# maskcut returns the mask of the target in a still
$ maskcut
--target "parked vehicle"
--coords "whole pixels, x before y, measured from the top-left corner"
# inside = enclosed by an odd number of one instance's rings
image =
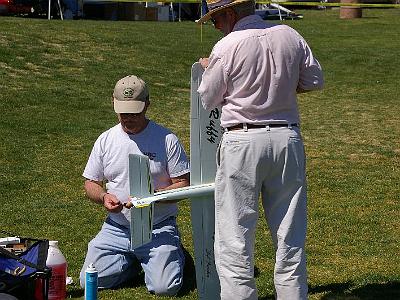
[[[265,20],[283,20],[288,19],[293,20],[302,19],[303,15],[294,12],[276,3],[271,3],[267,5],[259,5],[259,9],[256,9],[255,13],[260,16]]]
[[[35,17],[42,16],[46,16],[48,8],[48,0],[0,0],[0,15],[16,15],[37,16]],[[56,3],[56,1],[52,1],[52,6],[54,6],[53,2]]]

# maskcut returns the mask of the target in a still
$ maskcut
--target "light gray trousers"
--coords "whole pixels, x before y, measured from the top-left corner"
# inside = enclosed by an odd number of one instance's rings
[[[153,226],[153,237],[152,241],[132,251],[130,248],[130,230],[123,226],[119,225],[112,221],[108,220],[103,224],[102,228],[95,238],[91,240],[88,246],[88,251],[80,275],[80,284],[84,289],[85,283],[85,270],[90,263],[93,263],[98,272],[98,284],[99,288],[115,288],[126,282],[132,282],[137,275],[143,270],[145,274],[145,283],[149,291],[158,295],[173,296],[178,292],[183,283],[184,255],[180,242],[180,238],[175,217],[171,217]]]
[[[307,299],[307,281],[305,245],[307,216],[305,162],[304,148],[299,128],[295,127],[268,128],[230,131],[224,133],[217,156],[218,169],[216,174],[215,207],[215,261],[221,285],[221,300],[257,299],[257,291],[254,276],[254,254],[255,232],[259,211],[259,195],[262,194],[262,203],[269,228],[276,251],[274,278],[277,300],[288,300]]]

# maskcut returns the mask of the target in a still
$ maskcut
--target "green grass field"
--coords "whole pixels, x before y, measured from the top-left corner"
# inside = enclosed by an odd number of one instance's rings
[[[114,125],[117,120],[111,105],[112,88],[117,80],[128,74],[137,74],[149,83],[152,103],[149,112],[151,118],[175,131],[189,153],[189,103],[190,67],[199,57],[206,56],[220,36],[210,25],[201,28],[191,22],[174,23],[90,21],[51,21],[35,19],[0,17],[0,229],[20,235],[58,240],[69,265],[69,274],[75,282],[68,289],[68,298],[82,298],[83,292],[78,285],[78,275],[85,255],[87,244],[99,229],[105,216],[105,210],[89,201],[84,197],[82,172],[94,141],[100,133]],[[297,29],[308,41],[324,69],[326,85],[324,91],[300,95],[299,102],[308,161],[309,204],[308,255],[310,299],[400,299],[400,111],[400,55],[400,10],[364,10],[362,19],[339,20],[339,10],[303,11],[304,20],[284,22]],[[257,283],[260,299],[273,299],[273,252],[265,221],[260,217],[256,246]],[[100,299],[156,299],[142,285],[98,293]],[[180,205],[179,224],[184,246],[193,254],[191,234],[189,204],[184,200]],[[183,299],[197,299],[196,291],[187,286],[179,296]]]

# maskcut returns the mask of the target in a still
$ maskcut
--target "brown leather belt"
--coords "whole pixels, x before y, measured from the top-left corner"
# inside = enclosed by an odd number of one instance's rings
[[[258,124],[248,124],[241,123],[236,125],[235,125],[225,128],[225,130],[230,131],[234,130],[238,130],[245,129],[247,124],[247,128],[248,129],[260,128],[264,128],[271,127],[269,128],[286,127],[298,127],[298,125],[297,123],[289,124],[283,124],[285,123],[280,124],[274,123],[276,124],[268,124],[264,125]]]

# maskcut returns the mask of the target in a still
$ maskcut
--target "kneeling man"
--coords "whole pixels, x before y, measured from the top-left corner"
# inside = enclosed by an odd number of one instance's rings
[[[176,136],[169,130],[146,118],[146,112],[150,104],[148,90],[144,81],[133,75],[122,78],[116,83],[113,95],[113,105],[118,117],[119,123],[100,135],[94,145],[83,174],[85,178],[85,189],[87,197],[94,202],[104,206],[109,213],[100,231],[94,239],[89,243],[86,258],[80,276],[80,283],[83,288],[85,283],[84,277],[85,269],[92,262],[98,271],[99,288],[114,288],[133,280],[143,269],[145,276],[145,282],[148,290],[152,293],[171,296],[176,294],[182,286],[184,255],[176,222],[177,204],[169,202],[155,204],[154,213],[153,241],[134,250],[130,250],[130,210],[124,207],[124,203],[128,202],[129,198],[128,158],[129,154],[143,154],[148,156],[150,160],[150,170],[156,191],[179,188],[189,185],[189,164],[184,149]]]

